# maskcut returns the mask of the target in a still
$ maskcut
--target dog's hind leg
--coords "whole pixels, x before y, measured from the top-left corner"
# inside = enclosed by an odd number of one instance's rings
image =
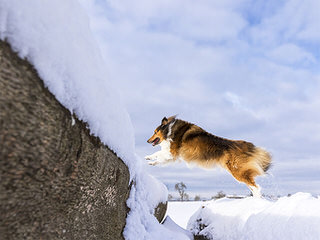
[[[243,179],[243,181],[248,187],[251,191],[254,198],[255,197],[261,198],[261,189],[259,185],[255,183],[254,177],[258,175],[254,170],[250,169],[245,171],[244,171],[242,175]]]
[[[256,186],[250,185],[252,186],[248,185],[247,185],[248,187],[251,191],[253,195],[253,197],[261,198],[261,189],[259,185],[257,183]]]
[[[239,173],[239,172],[236,171],[232,172],[230,171],[234,178],[240,182],[245,183],[248,187],[252,193],[253,197],[257,197],[260,198],[261,196],[260,190],[261,190],[260,186],[259,185],[255,183],[254,177],[258,175],[257,172],[251,169],[249,169]]]

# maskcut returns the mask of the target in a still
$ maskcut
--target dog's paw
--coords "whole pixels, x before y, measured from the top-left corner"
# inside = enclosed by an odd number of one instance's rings
[[[146,160],[151,160],[155,159],[154,156],[150,155],[148,155],[146,156],[145,157]]]
[[[148,164],[152,166],[154,166],[158,164],[160,162],[156,161],[149,161]]]

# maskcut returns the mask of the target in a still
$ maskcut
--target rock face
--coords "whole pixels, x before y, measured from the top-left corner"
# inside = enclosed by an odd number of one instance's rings
[[[161,203],[161,201],[155,209],[154,214],[154,215],[159,222],[160,223],[162,223],[166,214],[168,202],[164,203]]]
[[[114,153],[101,143],[99,139],[90,135],[85,123],[81,122],[60,104],[55,98],[44,86],[37,73],[28,62],[19,58],[11,49],[7,43],[0,41],[0,239],[108,239],[112,240],[123,239],[122,234],[128,210],[126,204],[130,189],[128,168]]]

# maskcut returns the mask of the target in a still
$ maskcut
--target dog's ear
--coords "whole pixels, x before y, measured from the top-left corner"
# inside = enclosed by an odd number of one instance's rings
[[[168,122],[168,120],[165,116],[162,120],[161,124],[164,125],[166,125]]]
[[[176,119],[177,115],[178,114],[174,115],[168,118],[168,122],[170,122]]]

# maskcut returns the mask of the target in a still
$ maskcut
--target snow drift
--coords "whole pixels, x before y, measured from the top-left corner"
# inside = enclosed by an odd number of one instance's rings
[[[316,240],[320,239],[320,199],[313,197],[307,193],[297,193],[289,197],[283,197],[278,200],[273,202],[268,200],[249,197],[244,199],[236,199],[238,200],[224,198],[219,200],[206,202],[190,219],[187,228],[193,233],[197,235],[202,235],[210,239],[216,239],[271,240],[279,239],[312,240]]]

